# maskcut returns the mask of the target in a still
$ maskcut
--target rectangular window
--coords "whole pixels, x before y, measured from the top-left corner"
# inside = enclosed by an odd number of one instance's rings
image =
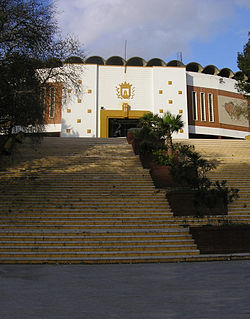
[[[192,108],[193,116],[193,120],[198,120],[197,104],[197,93],[194,91],[192,91]]]
[[[209,93],[208,95],[208,99],[209,113],[209,120],[210,122],[214,122],[214,113],[213,98],[213,94]]]
[[[201,92],[201,121],[206,121],[206,113],[205,98],[205,93]]]
[[[50,118],[54,118],[55,114],[55,89],[56,88],[52,87],[50,89],[50,99],[49,112],[49,116]]]
[[[44,113],[46,109],[46,89],[45,87],[41,87],[40,92],[40,100],[41,106],[43,110]]]

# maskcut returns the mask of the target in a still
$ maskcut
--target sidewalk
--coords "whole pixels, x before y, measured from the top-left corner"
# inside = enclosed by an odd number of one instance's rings
[[[43,265],[32,266],[0,265],[0,298],[1,318],[10,319],[83,319],[108,319],[112,318],[123,319],[211,319],[246,319],[250,317],[250,278],[249,273],[250,261],[233,261],[229,262],[157,264],[131,265]]]

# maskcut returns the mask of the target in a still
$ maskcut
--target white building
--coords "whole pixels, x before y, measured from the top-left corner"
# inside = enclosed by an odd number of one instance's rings
[[[233,116],[235,106],[248,103],[242,95],[238,93],[235,87],[236,80],[232,71],[226,68],[219,71],[215,66],[210,65],[204,68],[197,63],[190,63],[185,66],[179,61],[175,60],[167,63],[159,59],[153,59],[147,62],[137,57],[125,61],[120,57],[112,57],[105,61],[100,57],[91,57],[78,66],[81,70],[78,82],[82,86],[81,95],[73,95],[71,88],[66,89],[66,99],[56,102],[50,101],[48,106],[47,131],[60,133],[62,137],[102,137],[125,136],[128,128],[135,127],[138,120],[145,112],[152,112],[160,115],[167,111],[176,114],[181,114],[185,126],[173,137],[185,139],[196,136],[201,137],[224,137],[245,138],[249,133],[249,121],[243,118],[237,119]],[[62,90],[59,84],[56,89]],[[51,112],[53,106],[55,111]]]

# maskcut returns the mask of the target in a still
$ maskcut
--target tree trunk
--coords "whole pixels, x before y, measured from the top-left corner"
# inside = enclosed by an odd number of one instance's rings
[[[173,146],[171,133],[168,133],[167,135],[166,142],[167,148],[167,152],[169,157],[173,155]]]

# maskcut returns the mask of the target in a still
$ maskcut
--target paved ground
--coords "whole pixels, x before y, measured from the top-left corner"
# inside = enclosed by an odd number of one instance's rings
[[[235,261],[233,262],[193,263],[125,265],[53,265],[22,266],[14,265],[0,265],[0,317],[6,319],[62,319],[66,318],[75,319],[110,319],[114,318],[121,319],[156,319],[160,318],[169,319],[209,318],[218,319],[241,319],[250,318],[250,261]]]

